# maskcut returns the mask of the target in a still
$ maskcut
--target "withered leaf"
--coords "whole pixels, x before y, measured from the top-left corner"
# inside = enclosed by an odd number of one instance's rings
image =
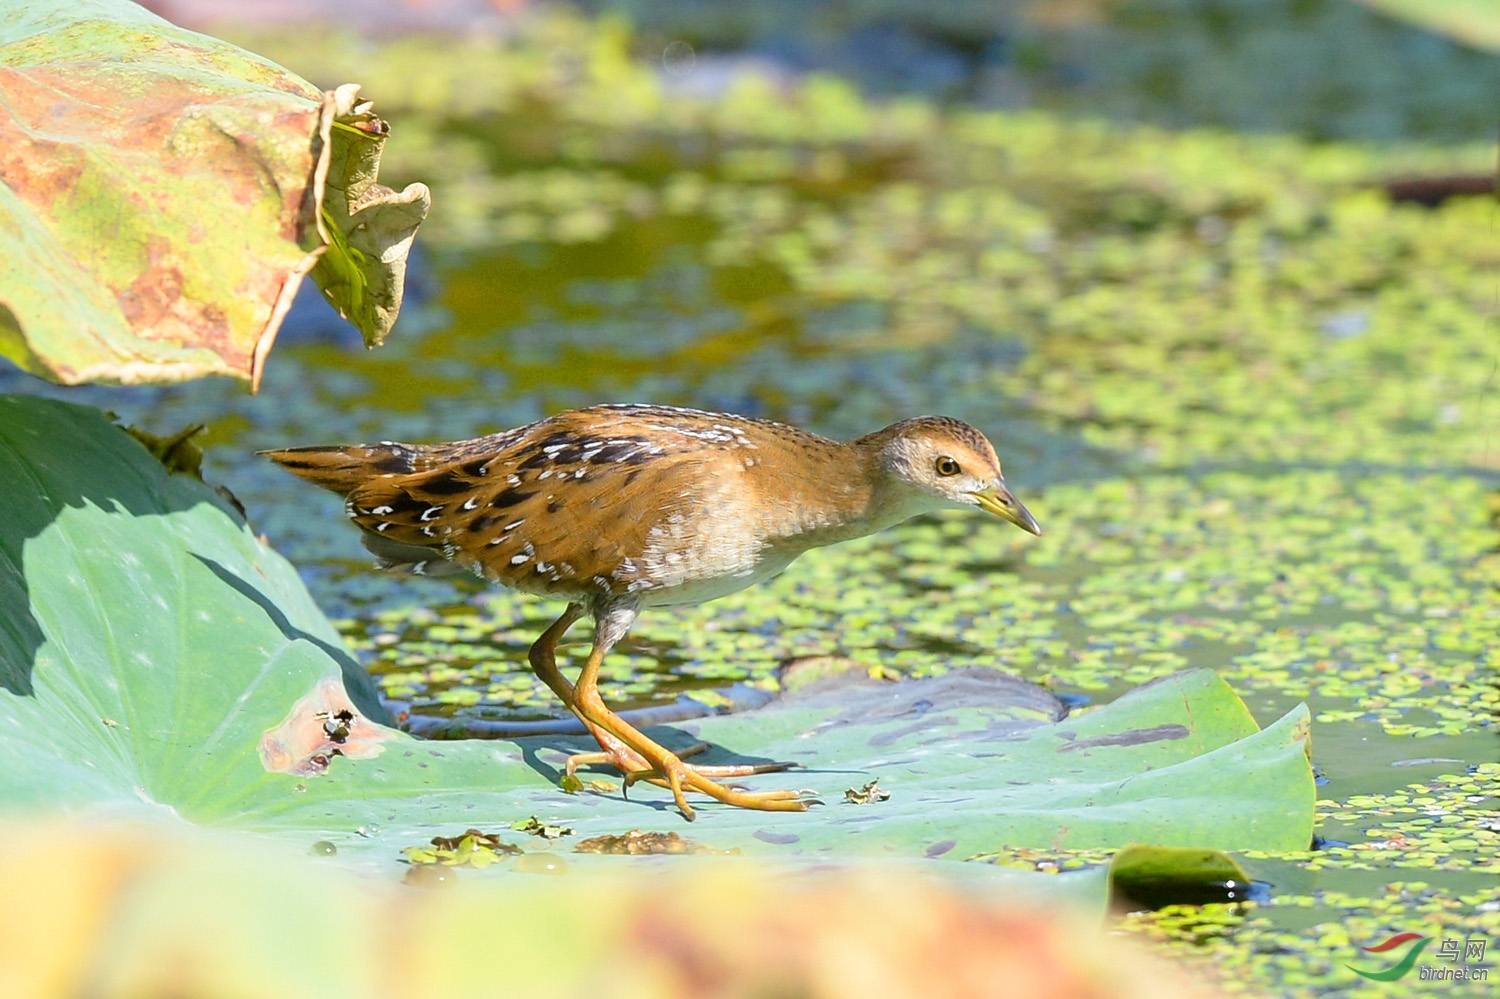
[[[845,791],[845,802],[862,805],[886,801],[890,798],[890,793],[879,788],[877,779],[869,782],[859,789],[850,788]]]
[[[498,834],[488,834],[472,828],[457,836],[449,837],[433,836],[430,846],[415,846],[406,848],[402,851],[408,863],[415,865],[439,865],[451,867],[464,866],[479,868],[487,867],[499,860],[524,853],[519,847],[500,840]]]
[[[511,826],[512,830],[538,836],[548,840],[556,839],[565,836],[574,835],[575,830],[569,827],[542,823],[534,815],[525,820],[514,822]]]
[[[736,855],[740,852],[738,848],[719,850],[684,838],[675,832],[647,832],[635,829],[620,835],[605,835],[583,840],[576,845],[575,852],[608,855],[699,854],[715,854]]]

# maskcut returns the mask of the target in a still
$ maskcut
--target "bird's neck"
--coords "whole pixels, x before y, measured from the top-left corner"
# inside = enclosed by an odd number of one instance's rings
[[[817,460],[806,467],[818,469],[816,478],[790,484],[788,503],[778,505],[777,520],[767,532],[774,547],[800,551],[870,535],[926,511],[914,505],[912,495],[882,486],[885,481],[878,449],[863,439],[843,445],[829,440]]]

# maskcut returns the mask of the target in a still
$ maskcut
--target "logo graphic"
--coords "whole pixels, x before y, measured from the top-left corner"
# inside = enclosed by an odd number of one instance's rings
[[[1411,941],[1415,941],[1398,963],[1384,970],[1378,971],[1366,971],[1346,964],[1346,967],[1365,978],[1377,981],[1392,981],[1400,979],[1409,972],[1427,944],[1431,941],[1432,937],[1425,937],[1413,932],[1405,932],[1393,936],[1381,943],[1360,949],[1370,953],[1383,953],[1391,951]]]

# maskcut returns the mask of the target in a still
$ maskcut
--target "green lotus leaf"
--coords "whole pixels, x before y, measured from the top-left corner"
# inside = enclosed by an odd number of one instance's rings
[[[1111,895],[1118,901],[1156,909],[1165,904],[1199,904],[1224,900],[1229,895],[1243,893],[1249,884],[1249,877],[1239,863],[1222,851],[1133,844],[1119,851],[1110,862]]]
[[[1462,43],[1491,52],[1500,51],[1500,7],[1491,0],[1360,0],[1365,4],[1394,17],[1409,21],[1425,29],[1449,36]]]
[[[258,382],[271,344],[302,278],[310,269],[328,296],[373,345],[385,337],[399,309],[406,252],[429,203],[425,186],[413,185],[399,195],[373,182],[386,129],[350,84],[326,95],[282,67],[215,39],[178,28],[124,0],[32,1],[9,5],[0,35],[0,234],[9,249],[0,276],[0,352],[25,369],[60,382],[169,382],[225,374]]]
[[[557,784],[566,754],[590,748],[586,738],[567,734],[510,740],[422,741],[388,727],[369,677],[346,653],[288,564],[262,543],[227,502],[195,477],[171,474],[151,453],[95,410],[19,397],[0,397],[0,497],[10,516],[0,530],[0,759],[0,808],[170,812],[190,822],[289,837],[301,846],[331,842],[340,860],[396,866],[404,849],[474,830],[508,837],[515,822],[574,829],[579,840],[641,829],[679,831],[712,850],[788,859],[862,856],[953,861],[1002,847],[1119,848],[1134,843],[1209,849],[1305,849],[1313,829],[1313,785],[1307,754],[1307,712],[1300,707],[1261,731],[1238,698],[1211,669],[1179,673],[1146,685],[1103,707],[1073,714],[1043,689],[987,668],[960,669],[929,679],[894,682],[825,672],[764,709],[650,729],[667,745],[711,744],[706,761],[789,759],[803,768],[754,778],[754,786],[815,788],[826,803],[804,813],[764,813],[704,803],[691,827],[675,812],[665,791],[644,785],[567,794]],[[889,799],[847,805],[842,792],[878,778]],[[986,864],[945,864],[975,878],[1003,873]]]

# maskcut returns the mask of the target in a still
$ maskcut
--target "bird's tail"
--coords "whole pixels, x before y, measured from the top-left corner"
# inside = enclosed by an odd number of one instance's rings
[[[407,474],[418,470],[419,448],[389,441],[372,445],[332,446],[309,446],[259,452],[300,477],[345,497],[370,479],[385,475]]]

